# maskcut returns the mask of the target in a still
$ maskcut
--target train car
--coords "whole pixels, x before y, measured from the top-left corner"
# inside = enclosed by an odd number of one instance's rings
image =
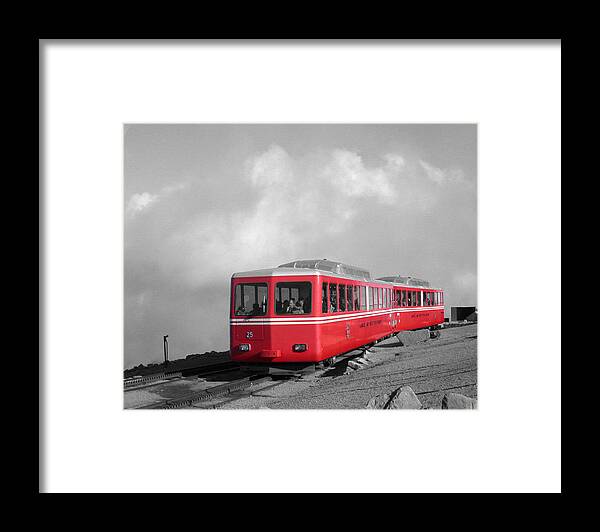
[[[231,280],[230,317],[230,353],[232,360],[247,363],[317,363],[323,361],[325,365],[334,361],[336,356],[377,342],[401,331],[421,329],[435,326],[444,322],[444,298],[442,289],[431,288],[427,282],[409,277],[396,276],[373,279],[367,270],[325,259],[293,261],[274,268],[234,273]]]

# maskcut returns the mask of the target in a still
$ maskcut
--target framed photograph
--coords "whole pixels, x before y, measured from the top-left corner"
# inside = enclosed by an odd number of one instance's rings
[[[280,492],[561,492],[560,260],[561,250],[561,41],[544,41],[165,41],[41,40],[40,45],[40,115],[43,261],[40,385],[40,493],[75,492]],[[532,303],[553,311],[553,334],[533,336],[527,320]],[[250,474],[257,463],[268,465],[274,475]],[[280,475],[289,460],[310,464]],[[168,468],[151,467],[167,455]]]

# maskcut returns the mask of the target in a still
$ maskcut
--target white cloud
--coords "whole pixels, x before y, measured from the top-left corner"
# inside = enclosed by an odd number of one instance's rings
[[[430,180],[438,184],[442,184],[450,182],[464,182],[464,173],[459,169],[454,169],[446,170],[433,166],[422,160],[418,161],[425,172],[425,173]]]
[[[396,199],[397,191],[393,184],[393,180],[404,165],[404,161],[402,157],[389,154],[386,157],[387,165],[374,168],[366,168],[360,155],[347,150],[337,149],[331,155],[331,161],[324,169],[323,176],[327,179],[338,189],[340,193],[350,197],[373,197],[383,203],[390,204]]]
[[[147,192],[142,193],[137,193],[132,195],[127,205],[126,211],[129,216],[132,217],[136,216],[139,213],[148,208],[152,205],[158,201],[158,195],[154,195]]]
[[[366,169],[359,154],[340,149],[310,159],[293,159],[281,146],[271,145],[267,150],[249,157],[244,163],[244,181],[237,186],[247,187],[248,198],[254,199],[234,209],[224,209],[219,212],[198,212],[195,217],[168,238],[161,268],[165,276],[179,281],[190,287],[196,287],[220,279],[234,267],[242,270],[274,266],[282,261],[305,257],[308,249],[322,248],[329,249],[337,236],[347,230],[356,215],[373,204],[390,204],[398,196],[394,181],[404,166],[404,159],[398,155],[389,154],[381,166]]]
[[[127,205],[126,210],[129,217],[133,218],[140,213],[148,209],[159,201],[169,195],[188,187],[190,183],[176,183],[176,184],[164,186],[157,195],[146,192],[133,194],[130,198]]]
[[[252,157],[246,162],[247,175],[253,185],[261,187],[267,187],[289,183],[293,177],[292,160],[284,149],[277,145],[271,145],[268,150]]]

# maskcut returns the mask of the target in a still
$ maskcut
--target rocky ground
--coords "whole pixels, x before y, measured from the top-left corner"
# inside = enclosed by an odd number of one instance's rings
[[[306,376],[296,381],[268,382],[251,389],[206,403],[198,404],[195,408],[219,408],[240,409],[257,408],[280,409],[365,409],[371,399],[389,394],[393,398],[395,392],[406,386],[410,387],[423,408],[434,409],[442,408],[442,400],[446,394],[457,393],[472,399],[477,399],[477,324],[442,330],[439,338],[430,339],[427,331],[406,332],[378,344],[369,351],[366,362],[356,358],[359,352],[351,353],[332,368]],[[476,401],[471,401],[469,408],[476,407]]]

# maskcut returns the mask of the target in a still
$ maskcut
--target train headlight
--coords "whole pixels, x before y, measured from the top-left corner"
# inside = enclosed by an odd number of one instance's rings
[[[296,352],[303,352],[307,350],[307,345],[305,344],[294,344],[293,347],[293,351]]]
[[[239,346],[239,350],[242,351],[250,351],[250,344],[240,344]]]

